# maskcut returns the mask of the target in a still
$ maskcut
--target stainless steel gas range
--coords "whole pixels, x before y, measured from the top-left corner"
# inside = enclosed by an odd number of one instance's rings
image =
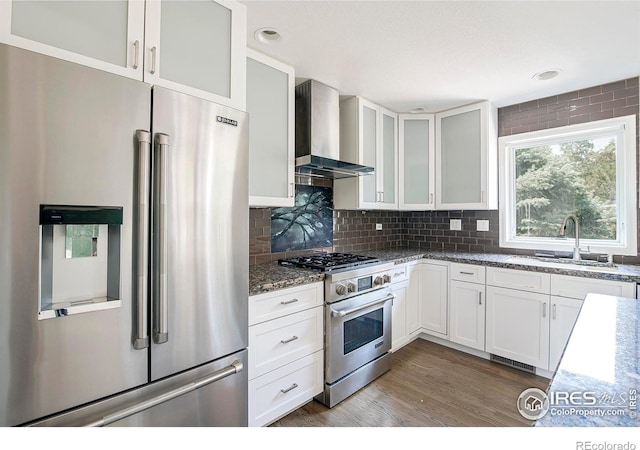
[[[316,399],[331,408],[390,369],[392,364],[391,343],[391,320],[392,304],[394,296],[390,288],[391,272],[393,264],[372,257],[340,253],[321,253],[301,257],[279,260],[280,264],[289,265],[325,272],[325,389]]]

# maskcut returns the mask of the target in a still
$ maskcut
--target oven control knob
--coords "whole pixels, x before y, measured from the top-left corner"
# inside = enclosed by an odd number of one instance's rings
[[[348,292],[350,292],[351,293],[356,291],[356,285],[353,283],[348,283],[347,288]]]
[[[386,274],[384,276],[383,274],[383,279],[384,283],[388,283],[392,280],[391,279],[390,275]]]
[[[379,286],[384,284],[384,280],[383,277],[379,276],[377,276],[374,280],[374,285]]]
[[[340,284],[336,286],[336,293],[339,295],[345,295],[347,292],[347,287],[345,286],[346,285]]]

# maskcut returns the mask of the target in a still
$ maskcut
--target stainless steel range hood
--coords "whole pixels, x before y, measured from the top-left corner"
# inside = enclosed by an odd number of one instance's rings
[[[340,158],[340,141],[339,94],[337,90],[314,80],[309,80],[296,87],[295,96],[296,115],[295,119],[296,129],[295,133],[296,141],[296,174],[336,179],[373,174],[374,168],[357,164],[351,161],[346,161]]]

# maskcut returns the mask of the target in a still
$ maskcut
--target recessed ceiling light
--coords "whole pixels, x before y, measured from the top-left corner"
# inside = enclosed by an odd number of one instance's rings
[[[254,34],[255,39],[261,42],[266,43],[270,43],[278,40],[282,37],[277,30],[267,27],[265,28],[261,28],[257,30]]]
[[[540,81],[551,79],[559,75],[561,71],[560,69],[553,69],[549,70],[537,73],[531,78],[533,78],[537,80],[542,80]]]
[[[412,109],[408,112],[415,114],[419,113],[423,113],[426,112],[426,108],[424,107],[417,107]]]

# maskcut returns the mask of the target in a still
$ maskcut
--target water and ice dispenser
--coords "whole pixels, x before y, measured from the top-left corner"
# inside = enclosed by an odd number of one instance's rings
[[[74,206],[40,205],[40,300],[38,318],[45,319],[119,307],[121,303],[120,298],[120,261],[121,229],[123,221],[123,207]]]

